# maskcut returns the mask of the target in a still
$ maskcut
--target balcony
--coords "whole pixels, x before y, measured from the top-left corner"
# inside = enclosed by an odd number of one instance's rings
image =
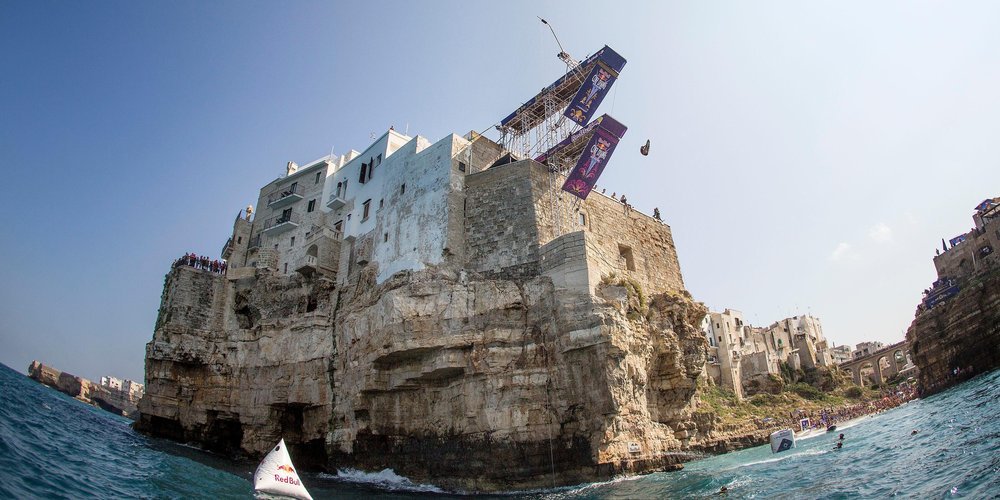
[[[306,255],[296,261],[295,269],[294,270],[304,275],[309,274],[317,270],[317,257],[312,255]]]
[[[345,206],[346,204],[345,200],[340,196],[334,192],[330,197],[327,203],[327,207],[332,210],[337,210]]]
[[[284,215],[268,219],[265,222],[262,234],[273,237],[298,227],[300,223],[300,218],[299,214],[291,213],[293,214]]]
[[[302,199],[304,189],[296,183],[293,183],[292,185],[282,188],[268,196],[268,207],[274,209],[278,209],[292,204]]]
[[[248,245],[248,251],[256,249],[261,246],[261,238],[262,240],[261,234],[257,234],[250,239]]]
[[[228,260],[232,254],[233,248],[233,241],[231,236],[224,245],[220,254],[223,260]]]

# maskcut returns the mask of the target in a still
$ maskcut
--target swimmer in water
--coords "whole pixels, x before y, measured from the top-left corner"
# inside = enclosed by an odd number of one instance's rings
[[[839,440],[842,441],[846,438],[845,437],[843,433],[842,433],[840,434],[839,435]]]
[[[916,435],[918,432],[917,428],[916,430],[915,428],[913,431],[912,429],[911,435]]]
[[[728,491],[728,489],[725,485],[720,488],[719,495],[727,495]]]
[[[838,450],[842,449],[843,445],[843,442],[838,442],[835,447],[834,450]]]

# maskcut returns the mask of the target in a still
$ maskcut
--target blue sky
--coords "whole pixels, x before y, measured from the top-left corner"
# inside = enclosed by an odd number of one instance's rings
[[[648,213],[657,206],[672,227],[686,284],[694,296],[716,310],[731,306],[758,326],[805,311],[821,317],[827,336],[838,343],[901,340],[923,290],[935,279],[932,257],[941,240],[969,230],[973,206],[1000,191],[1000,34],[997,2],[492,2],[368,2],[352,5],[329,2],[18,2],[0,1],[0,152],[6,220],[0,239],[0,362],[22,371],[33,358],[91,379],[107,374],[141,380],[145,343],[150,339],[166,271],[172,259],[188,251],[217,256],[239,210],[256,199],[258,188],[281,174],[287,161],[305,162],[330,153],[362,148],[391,126],[430,138],[488,128],[562,73],[554,40],[535,15],[553,23],[565,48],[579,59],[608,43],[629,61],[601,109],[630,127],[600,183]],[[647,137],[653,144],[648,158],[637,153]]]

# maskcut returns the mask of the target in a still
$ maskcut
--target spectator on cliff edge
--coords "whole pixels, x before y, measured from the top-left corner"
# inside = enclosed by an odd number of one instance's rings
[[[658,221],[662,221],[660,212],[658,208],[659,207],[655,207],[653,213],[653,218]]]

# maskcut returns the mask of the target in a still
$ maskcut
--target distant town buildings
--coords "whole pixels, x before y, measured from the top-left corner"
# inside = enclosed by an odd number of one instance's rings
[[[824,337],[820,320],[810,315],[796,316],[778,321],[765,328],[751,326],[745,323],[741,312],[726,308],[723,312],[710,312],[703,322],[702,327],[710,346],[708,369],[709,376],[719,384],[734,391],[738,398],[743,399],[745,385],[753,381],[764,382],[771,376],[779,376],[782,362],[793,368],[811,368],[833,365],[833,356]]]
[[[135,405],[144,393],[144,385],[127,379],[123,380],[110,376],[103,376],[100,381],[100,385],[108,389],[114,393],[119,393],[124,399],[129,400]]]
[[[885,347],[884,343],[876,341],[871,341],[869,342],[862,342],[856,345],[856,349],[852,354],[852,358],[856,359],[868,356]]]
[[[850,361],[852,358],[852,350],[850,346],[844,345],[839,346],[831,347],[830,351],[834,364],[838,365]]]

